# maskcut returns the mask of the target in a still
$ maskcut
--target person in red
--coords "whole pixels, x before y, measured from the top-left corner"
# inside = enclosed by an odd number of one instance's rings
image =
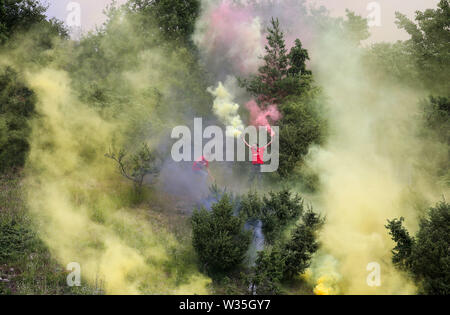
[[[260,165],[264,164],[264,154],[266,149],[272,144],[274,135],[275,135],[274,131],[268,126],[267,128],[270,133],[272,138],[270,142],[266,145],[262,147],[258,147],[256,144],[252,145],[250,145],[246,142],[244,137],[242,135],[242,139],[247,146],[251,149],[252,153],[252,164],[255,165]]]
[[[192,171],[204,174],[208,176],[213,180],[215,180],[214,179],[209,170],[209,162],[206,158],[205,156],[201,156],[200,158],[193,162]]]

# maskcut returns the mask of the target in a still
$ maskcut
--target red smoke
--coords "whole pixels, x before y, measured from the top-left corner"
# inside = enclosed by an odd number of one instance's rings
[[[259,107],[255,100],[251,100],[245,105],[250,114],[250,123],[255,126],[265,126],[273,137],[273,132],[270,126],[281,118],[281,115],[276,105],[272,104],[263,109]]]

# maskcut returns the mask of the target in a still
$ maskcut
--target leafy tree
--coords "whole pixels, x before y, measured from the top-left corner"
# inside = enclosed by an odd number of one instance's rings
[[[38,23],[40,28],[45,28],[47,33],[54,35],[67,36],[68,34],[67,30],[63,25],[63,23],[55,19],[48,20],[45,14],[47,6],[42,5],[40,1],[34,0],[0,0],[0,45],[3,44],[16,34],[23,32],[27,32],[37,28]],[[49,44],[49,38],[40,37],[37,42],[44,46]]]
[[[449,16],[450,18],[449,0],[441,0],[436,9],[428,9],[422,12],[417,10],[414,22],[408,18],[403,14],[396,12],[396,23],[398,27],[404,30],[410,35],[410,39],[403,41],[399,41],[393,44],[383,43],[375,44],[368,52],[368,56],[367,61],[372,64],[371,69],[384,76],[380,78],[383,82],[388,79],[397,84],[400,82],[414,88],[425,89],[435,95],[448,96],[449,91],[447,82],[449,81],[450,63],[448,52],[450,48]]]
[[[229,196],[225,194],[220,201],[212,206],[212,211],[208,212],[205,208],[199,210],[195,210],[191,218],[193,234],[193,244],[202,265],[209,273],[220,273],[229,271],[241,264],[249,247],[251,234],[248,232],[244,231],[244,221],[239,217],[234,215],[233,204]]]
[[[129,180],[133,181],[134,185],[138,190],[142,187],[145,177],[149,175],[156,176],[159,172],[160,160],[157,153],[153,151],[151,151],[148,145],[144,143],[139,150],[127,159],[127,152],[122,148],[117,154],[111,151],[104,156],[111,159],[116,162],[122,176]]]
[[[23,84],[21,79],[17,72],[10,67],[6,67],[0,71],[0,174],[10,169],[16,169],[24,166],[29,147],[28,138],[30,134],[30,129],[28,121],[35,113],[35,105],[36,101],[34,93]]]
[[[290,63],[290,67],[288,70],[288,74],[291,76],[295,76],[304,74],[307,75],[311,75],[312,73],[311,71],[306,69],[306,61],[309,60],[309,55],[307,50],[303,48],[300,40],[296,38],[294,47],[292,47],[288,56]]]
[[[200,0],[131,0],[126,4],[131,11],[140,13],[147,23],[153,24],[155,20],[157,26],[162,32],[167,39],[174,40],[180,40],[185,42],[189,42],[192,34],[194,33],[196,20],[200,13]]]
[[[450,292],[450,258],[449,254],[450,242],[450,206],[446,201],[438,203],[435,207],[429,209],[426,216],[421,219],[419,225],[419,229],[416,235],[412,237],[403,225],[404,219],[402,218],[389,221],[386,226],[396,245],[392,252],[393,256],[392,260],[395,266],[400,269],[408,272],[418,285],[420,293],[434,295],[448,295]]]
[[[435,97],[431,96],[426,100],[422,101],[421,105],[423,109],[424,127],[421,134],[427,142],[424,142],[432,148],[425,147],[424,150],[430,152],[433,148],[433,146],[439,148],[433,154],[435,163],[435,167],[431,170],[444,185],[450,184],[450,166],[448,162],[450,155],[450,97]]]
[[[400,13],[396,13],[398,27],[405,30],[412,38],[405,42],[407,51],[413,56],[421,74],[420,79],[426,82],[426,86],[431,89],[436,91],[440,94],[444,93],[448,95],[448,87],[447,83],[450,79],[450,57],[448,52],[450,51],[450,0],[441,0],[436,9],[428,9],[423,12],[417,10],[415,19],[416,23],[410,20],[404,15]]]
[[[27,31],[34,25],[45,20],[45,12],[47,8],[35,0],[0,0],[0,43],[4,43],[8,39],[15,33],[21,31]]]
[[[338,20],[341,25],[341,30],[345,39],[346,37],[348,40],[356,45],[358,45],[363,41],[370,37],[369,27],[368,26],[367,19],[363,18],[360,16],[349,10],[346,10],[346,20]]]
[[[62,23],[56,20],[47,20],[45,13],[47,7],[42,5],[39,1],[29,0],[0,0],[0,48],[5,49],[11,49],[20,44],[23,49],[17,50],[13,57],[20,63],[31,60],[37,63],[42,59],[41,52],[54,46],[52,41],[55,36],[67,37],[67,32]],[[10,67],[0,67],[0,173],[10,169],[15,169],[23,167],[29,147],[28,139],[30,132],[29,121],[35,113],[35,104],[36,100],[33,92],[24,84],[20,74]],[[33,36],[27,41],[12,39],[26,32],[32,32]]]
[[[156,108],[156,114],[152,120],[152,126],[156,130],[161,130],[163,126],[154,126],[161,123],[157,118],[164,116],[169,112],[174,120],[184,119],[186,115],[205,115],[210,112],[211,96],[206,90],[207,86],[205,73],[199,63],[195,48],[186,40],[172,40],[162,33],[163,29],[155,21],[154,7],[162,1],[129,1],[126,7],[110,7],[106,13],[108,18],[104,25],[95,33],[91,33],[83,37],[73,48],[73,58],[68,59],[67,67],[73,78],[74,88],[82,100],[96,108],[104,115],[120,116],[123,112],[122,105],[131,102],[136,103],[137,97],[144,105],[142,109]],[[142,71],[143,58],[154,58],[148,51],[154,51],[163,56],[155,71],[166,74],[165,80],[152,80],[153,84],[136,92],[136,86],[123,77],[130,73]],[[144,116],[141,109],[136,115],[138,121],[130,132],[134,136],[143,129],[148,129],[148,120],[138,120]],[[186,103],[193,104],[190,108],[186,107]],[[177,18],[174,10],[172,14]]]
[[[278,240],[281,234],[287,226],[289,224],[300,218],[303,212],[303,199],[298,195],[293,195],[289,189],[285,188],[278,192],[270,192],[261,199],[256,192],[251,191],[247,194],[243,196],[240,202],[239,211],[240,216],[244,221],[261,220],[263,223],[263,232],[268,243],[273,244]]]

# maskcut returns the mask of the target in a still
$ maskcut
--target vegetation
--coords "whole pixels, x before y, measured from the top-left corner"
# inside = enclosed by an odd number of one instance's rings
[[[317,233],[324,221],[318,214],[310,209],[302,215],[300,223],[296,225],[288,240],[279,239],[276,244],[260,252],[251,276],[249,279],[252,292],[259,294],[278,294],[282,293],[282,287],[281,285],[283,281],[293,281],[298,276],[304,273],[311,263],[312,258],[319,248],[319,244],[317,240]]]
[[[283,178],[289,176],[307,153],[311,144],[321,144],[324,136],[325,124],[319,113],[317,99],[320,90],[313,85],[312,71],[307,70],[306,63],[309,59],[308,51],[304,49],[300,40],[296,39],[294,45],[288,54],[286,47],[284,36],[277,19],[272,19],[271,24],[267,30],[267,44],[265,48],[264,65],[259,68],[258,74],[247,79],[239,79],[240,85],[255,97],[259,105],[263,107],[273,104],[278,104],[283,118],[278,122],[280,129],[280,164],[278,172]]]
[[[50,134],[52,127],[39,111],[38,92],[26,79],[30,71],[46,67],[68,74],[71,96],[110,125],[120,124],[110,141],[122,149],[104,154],[128,182],[113,179],[89,182],[80,170],[89,159],[82,154],[67,158],[74,165],[49,179],[67,191],[61,202],[73,203],[75,210],[85,213],[93,233],[108,229],[107,241],[125,246],[144,269],[158,259],[160,270],[147,269],[146,278],[165,273],[173,277],[174,286],[182,288],[199,269],[213,279],[213,292],[229,294],[284,294],[289,284],[295,283],[312,292],[311,285],[302,278],[320,247],[318,234],[326,220],[311,208],[305,209],[304,199],[294,190],[286,188],[266,193],[251,191],[240,196],[230,195],[216,183],[210,189],[212,209],[196,209],[190,217],[191,200],[174,201],[154,187],[144,188],[147,179],[159,176],[164,158],[164,149],[147,145],[149,135],[162,139],[169,123],[185,122],[186,117],[211,117],[210,73],[205,69],[193,39],[201,11],[201,0],[129,0],[124,6],[108,8],[106,23],[96,31],[85,35],[78,41],[71,41],[64,23],[46,17],[47,7],[36,0],[0,0],[0,179],[0,294],[103,294],[102,287],[92,283],[72,288],[66,285],[67,271],[56,258],[26,205],[25,176],[43,171],[29,166],[30,139],[35,122],[45,125]],[[369,37],[368,21],[348,10],[345,19],[332,17],[313,10],[311,14],[319,32],[333,28],[336,45],[344,42],[362,53],[364,64],[378,82],[423,91],[421,105],[419,137],[425,144],[422,152],[438,161],[432,170],[423,169],[448,188],[450,182],[449,155],[450,136],[449,105],[450,0],[441,0],[436,8],[416,13],[415,21],[398,12],[396,24],[410,35],[408,40],[362,47],[361,42]],[[283,117],[277,123],[280,128],[280,165],[276,179],[281,187],[301,183],[302,191],[315,192],[321,187],[315,169],[306,167],[305,159],[312,147],[324,145],[330,131],[324,107],[329,103],[309,67],[310,53],[299,38],[288,46],[279,20],[272,17],[266,30],[267,40],[261,66],[256,74],[237,80],[263,110],[276,103]],[[428,210],[420,220],[418,232],[412,235],[405,226],[404,218],[389,220],[386,226],[395,244],[392,253],[392,263],[416,283],[421,294],[448,295],[450,290],[449,240],[450,212],[448,203],[444,200]],[[256,233],[251,226],[256,222],[262,225],[264,248],[246,265]],[[92,240],[89,249],[101,251],[105,240]],[[138,290],[152,294],[155,289],[144,280]],[[45,138],[40,145],[53,153],[53,143]],[[66,149],[79,148],[82,144],[77,137]],[[142,275],[133,274],[129,277],[133,281]],[[51,206],[42,202],[41,210]],[[61,142],[70,142],[63,134]],[[106,150],[101,147],[100,159]],[[165,233],[166,226],[173,234]]]
[[[311,209],[303,213],[303,200],[298,196],[293,196],[289,190],[284,189],[278,192],[271,192],[261,199],[256,192],[251,192],[239,198],[240,202],[237,206],[237,215],[233,214],[234,208],[227,195],[212,207],[212,213],[204,209],[195,212],[192,217],[193,237],[193,243],[202,265],[214,277],[216,286],[226,285],[233,292],[248,293],[249,287],[251,292],[259,294],[283,294],[283,283],[295,281],[301,281],[298,276],[304,273],[310,265],[313,256],[319,247],[317,233],[325,220]],[[265,239],[265,249],[258,252],[258,256],[254,265],[246,266],[241,264],[249,248],[249,236],[243,227],[245,222],[253,222],[257,220],[262,220]],[[217,214],[226,212],[226,216]],[[230,262],[231,257],[237,258]],[[245,241],[241,240],[245,234]],[[230,231],[224,234],[224,230]]]
[[[0,173],[4,173],[11,170],[20,168],[24,166],[27,153],[29,149],[28,138],[30,133],[29,120],[35,113],[35,99],[33,91],[26,87],[16,71],[9,67],[1,69],[0,78]]]
[[[127,152],[123,149],[121,149],[118,154],[111,152],[104,156],[115,161],[122,176],[127,179],[133,182],[136,189],[141,190],[144,180],[146,176],[157,176],[159,172],[161,162],[156,152],[150,150],[148,144],[143,143],[139,151],[134,154],[127,160]]]
[[[233,206],[229,196],[225,194],[220,201],[212,206],[212,211],[208,212],[205,208],[195,211],[192,216],[193,244],[203,268],[210,272],[226,272],[240,265],[244,258],[250,243],[250,234],[243,231],[244,221],[240,218],[233,215]]]
[[[249,192],[247,195],[243,196],[240,209],[241,216],[247,220],[262,220],[263,224],[263,229],[266,240],[269,244],[273,244],[276,240],[280,238],[283,232],[288,225],[299,219],[303,212],[303,199],[298,195],[293,195],[289,189],[286,188],[278,192],[270,192],[261,199],[256,192]]]
[[[46,246],[39,237],[32,222],[32,217],[26,212],[21,184],[22,179],[21,175],[2,174],[0,178],[0,294],[96,294],[101,293],[101,288],[97,289],[88,286],[82,279],[82,287],[68,287],[66,280],[68,274],[63,266],[57,263]]]
[[[428,210],[426,216],[421,219],[419,223],[419,229],[415,236],[411,236],[407,229],[403,226],[404,218],[390,220],[386,226],[396,245],[392,251],[393,256],[392,260],[395,266],[409,274],[419,286],[419,293],[423,294],[438,295],[448,295],[450,291],[450,257],[448,251],[450,244],[450,206],[447,202],[443,201]]]

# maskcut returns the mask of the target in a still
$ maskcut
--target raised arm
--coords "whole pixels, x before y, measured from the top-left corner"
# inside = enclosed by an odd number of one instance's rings
[[[250,148],[252,147],[245,141],[245,139],[243,135],[241,135],[241,137],[244,143]]]
[[[273,141],[276,134],[275,135],[275,130],[274,132],[272,128],[271,131],[272,131],[271,136],[271,141],[265,146],[263,147],[266,148],[271,145]]]

